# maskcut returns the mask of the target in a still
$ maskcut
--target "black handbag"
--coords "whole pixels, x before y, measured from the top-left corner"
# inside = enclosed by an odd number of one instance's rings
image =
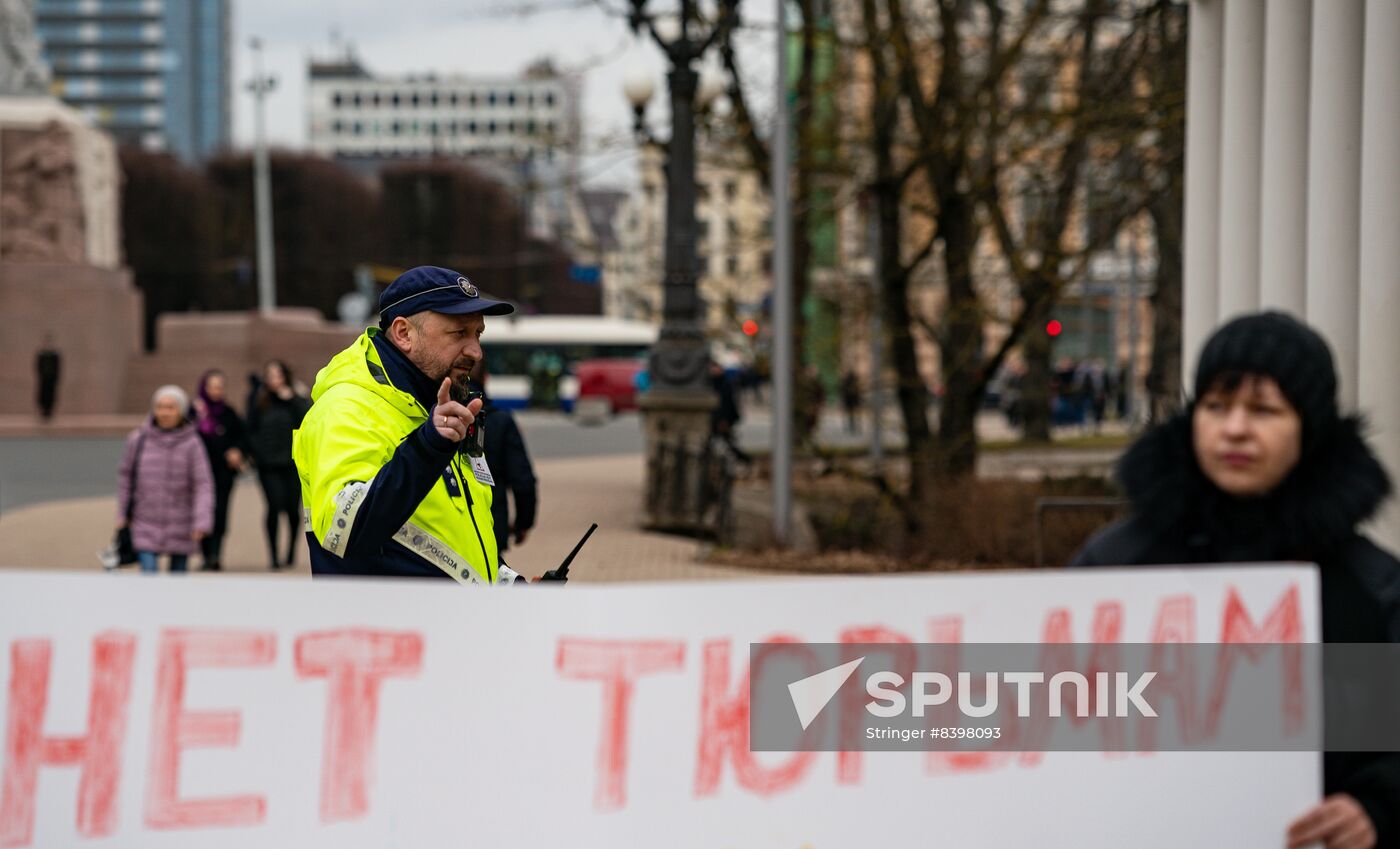
[[[125,526],[117,530],[114,543],[119,565],[127,565],[135,562],[139,559],[132,540],[130,528]]]
[[[127,565],[137,562],[139,558],[133,543],[130,525],[134,511],[136,484],[139,473],[139,463],[146,436],[144,430],[139,437],[135,450],[129,484],[127,505],[125,513],[125,524],[117,530],[109,553],[115,555],[116,565]]]

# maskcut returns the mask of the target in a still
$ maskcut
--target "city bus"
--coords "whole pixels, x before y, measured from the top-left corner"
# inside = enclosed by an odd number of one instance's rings
[[[573,367],[582,360],[611,359],[643,359],[657,338],[658,328],[646,322],[599,316],[518,316],[489,317],[482,341],[488,372],[487,392],[498,406],[514,409],[532,407],[570,411],[578,394],[578,381]]]

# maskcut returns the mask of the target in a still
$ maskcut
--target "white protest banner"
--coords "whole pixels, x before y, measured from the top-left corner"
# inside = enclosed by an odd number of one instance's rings
[[[1319,634],[1316,573],[1308,566],[990,573],[721,583],[468,590],[432,583],[0,573],[0,729],[0,847],[591,847],[656,846],[703,849],[857,849],[870,846],[1109,847],[1281,846],[1287,822],[1320,798],[1320,757],[1315,753],[750,753],[747,743],[746,667],[750,643],[775,640],[869,643],[900,639],[930,642],[1316,642]]]

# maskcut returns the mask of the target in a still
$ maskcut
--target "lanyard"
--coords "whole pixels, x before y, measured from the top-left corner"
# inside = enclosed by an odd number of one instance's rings
[[[454,483],[458,486],[465,497],[468,507],[467,512],[478,539],[487,573],[488,582],[495,583],[495,571],[488,555],[480,529],[475,517],[474,508],[474,502],[471,496],[469,487],[459,465],[460,455],[455,453],[450,463],[450,467],[453,473]]]

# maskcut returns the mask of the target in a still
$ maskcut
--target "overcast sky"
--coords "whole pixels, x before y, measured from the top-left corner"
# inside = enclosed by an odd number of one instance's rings
[[[418,73],[515,75],[536,59],[549,56],[562,71],[583,70],[584,181],[596,185],[629,185],[636,172],[629,132],[631,116],[621,89],[627,69],[650,69],[658,84],[649,116],[657,128],[665,122],[663,58],[653,46],[636,42],[623,20],[594,5],[579,7],[579,0],[233,0],[234,143],[244,147],[252,141],[252,98],[243,85],[251,75],[250,36],[263,38],[265,69],[279,79],[266,110],[271,142],[301,148],[306,142],[305,93],[309,58],[334,55],[333,38],[352,45],[369,72],[380,74]],[[772,62],[771,10],[751,5],[744,19],[760,24],[738,41],[756,87],[771,88]],[[514,11],[532,5],[537,11],[523,16]],[[757,99],[765,107],[772,99],[759,91]],[[614,8],[621,8],[620,0],[608,0]]]

